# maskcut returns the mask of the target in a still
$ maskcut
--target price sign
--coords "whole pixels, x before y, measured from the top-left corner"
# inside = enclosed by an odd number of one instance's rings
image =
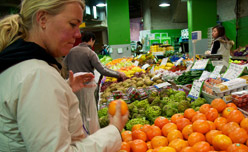
[[[140,61],[135,61],[134,64],[136,66],[138,66],[139,62]]]
[[[190,69],[193,70],[204,70],[206,67],[209,61],[209,59],[202,59],[204,60],[199,60],[195,61],[195,62],[192,68]]]
[[[245,70],[246,66],[247,65],[240,65],[231,63],[229,66],[229,67],[223,76],[223,78],[228,80],[232,80],[239,77],[243,72]]]
[[[203,72],[200,78],[198,79],[202,81],[203,81],[209,78],[209,77],[211,73],[207,71],[203,71]]]
[[[150,71],[151,74],[155,73],[154,68],[154,66],[153,66]]]
[[[155,88],[159,89],[162,88],[172,85],[171,84],[167,82],[163,82],[165,83],[162,83],[155,85]]]
[[[201,90],[203,85],[203,81],[198,80],[194,80],[192,87],[188,95],[188,97],[190,97],[196,99],[200,96]]]
[[[166,65],[168,60],[168,58],[163,58],[160,65]]]
[[[175,66],[179,65],[180,63],[183,59],[184,58],[180,58],[180,59],[176,61]]]
[[[137,56],[137,60],[138,59],[143,55],[141,54]]]
[[[217,65],[216,67],[215,65],[214,71],[211,73],[209,77],[211,78],[215,78],[214,79],[220,76],[220,73],[223,67],[223,65]]]
[[[143,68],[144,70],[148,68],[150,65],[148,64],[146,64],[142,66],[142,70]]]

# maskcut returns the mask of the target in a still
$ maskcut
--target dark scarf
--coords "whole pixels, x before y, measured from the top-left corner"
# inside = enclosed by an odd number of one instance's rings
[[[0,73],[12,66],[26,60],[35,59],[46,61],[49,65],[55,64],[60,69],[63,67],[57,62],[55,58],[48,54],[43,48],[36,44],[32,42],[27,42],[22,39],[19,39],[17,40],[6,48],[1,52],[0,53]]]

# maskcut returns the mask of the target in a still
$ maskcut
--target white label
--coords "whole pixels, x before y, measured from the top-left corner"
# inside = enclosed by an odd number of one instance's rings
[[[109,53],[112,54],[113,53],[113,49],[111,48],[109,48]]]
[[[150,71],[151,74],[155,73],[154,68],[154,66],[153,66]]]
[[[154,77],[151,78],[152,81],[155,77],[160,77],[161,73],[156,74]]]
[[[204,81],[204,80],[208,79],[211,73],[207,71],[203,71],[203,72],[200,78],[199,79],[200,81]]]
[[[200,96],[201,90],[203,83],[203,81],[198,80],[194,80],[193,84],[188,96],[193,98],[196,99]]]
[[[117,52],[120,54],[123,53],[123,49],[122,48],[118,48]]]
[[[166,87],[171,85],[171,84],[167,82],[163,82],[165,83],[161,83],[154,86],[159,89],[160,88]]]
[[[166,65],[168,60],[168,58],[163,58],[160,65]]]
[[[150,65],[148,64],[146,64],[142,66],[142,70],[143,68],[144,70],[148,68]]]
[[[143,55],[141,54],[137,56],[137,60],[138,59]]]
[[[175,66],[179,65],[180,63],[183,59],[184,58],[180,58],[180,59],[176,61]]]
[[[204,70],[206,67],[209,61],[209,59],[202,59],[204,60],[199,60],[195,61],[194,65],[193,66],[191,69],[194,70]]]
[[[214,71],[211,73],[209,77],[211,78],[215,78],[214,79],[220,76],[220,73],[223,67],[223,65],[217,65],[216,67],[215,65]]]
[[[245,68],[246,68],[246,65],[240,65],[231,63],[229,66],[229,67],[223,76],[223,78],[227,79],[228,80],[232,80],[240,76]]]
[[[186,73],[188,70],[189,72],[193,64],[192,62],[190,65],[189,64],[186,70]]]
[[[138,66],[139,62],[140,61],[135,61],[134,64],[136,66]]]

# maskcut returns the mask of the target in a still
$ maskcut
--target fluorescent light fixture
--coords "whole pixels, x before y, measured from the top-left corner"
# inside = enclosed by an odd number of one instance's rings
[[[158,6],[163,7],[167,7],[171,5],[167,3],[166,3],[162,3]]]
[[[90,9],[90,7],[86,5],[86,14],[90,14],[89,15],[91,14]]]
[[[96,6],[93,6],[93,13],[95,20],[97,17],[97,13]]]
[[[100,3],[95,6],[100,7],[105,7],[107,5],[103,3]]]

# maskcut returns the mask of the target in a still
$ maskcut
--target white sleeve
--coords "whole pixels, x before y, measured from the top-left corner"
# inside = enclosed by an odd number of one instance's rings
[[[69,86],[55,70],[51,72],[43,71],[41,70],[29,75],[25,80],[20,87],[21,91],[19,93],[19,99],[17,107],[17,122],[28,152],[68,152],[75,151],[73,152],[82,151],[88,152],[109,151],[116,151],[120,149],[121,143],[121,137],[116,127],[110,126],[100,130],[94,134],[85,138],[82,129],[82,122],[78,106],[78,101]]]

